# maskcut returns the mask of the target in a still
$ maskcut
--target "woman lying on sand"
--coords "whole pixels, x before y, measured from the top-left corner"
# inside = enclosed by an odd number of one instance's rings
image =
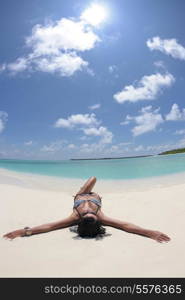
[[[73,210],[72,214],[68,217],[60,221],[42,225],[31,228],[27,227],[5,234],[4,237],[12,240],[17,237],[21,237],[33,235],[47,232],[64,228],[69,227],[76,225],[77,229],[77,232],[80,237],[95,237],[98,235],[102,235],[105,233],[105,229],[102,225],[106,226],[110,226],[127,232],[144,236],[155,240],[158,242],[167,242],[171,240],[167,235],[157,231],[142,228],[133,224],[126,222],[114,219],[107,216],[102,212],[101,207],[101,198],[98,194],[91,192],[96,182],[96,178],[91,176],[88,180],[76,195],[74,198],[74,203]]]

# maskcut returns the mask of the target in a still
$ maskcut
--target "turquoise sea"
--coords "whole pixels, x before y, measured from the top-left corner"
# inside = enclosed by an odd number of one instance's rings
[[[0,160],[0,168],[4,168],[13,171],[59,177],[87,179],[86,178],[91,176],[95,176],[99,179],[133,179],[146,178],[156,176],[166,175],[178,173],[185,172],[185,153],[179,154],[159,156],[155,156],[135,158],[114,159],[96,160],[74,160],[52,161],[43,161],[3,159]]]

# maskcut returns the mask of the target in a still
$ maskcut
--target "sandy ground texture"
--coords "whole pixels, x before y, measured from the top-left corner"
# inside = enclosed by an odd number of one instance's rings
[[[7,232],[27,226],[34,226],[62,219],[71,213],[73,199],[72,197],[83,183],[80,179],[74,180],[19,173],[0,169],[0,224],[0,277],[133,277],[185,277],[185,241],[183,231],[185,227],[185,173],[162,178],[131,181],[97,181],[94,191],[99,193],[102,197],[103,205],[102,209],[107,215],[130,222],[145,228],[159,230],[171,236],[171,241],[164,245],[150,239],[107,227],[107,235],[101,239],[81,239],[67,228],[26,238],[18,238],[12,241],[6,240],[1,237]]]

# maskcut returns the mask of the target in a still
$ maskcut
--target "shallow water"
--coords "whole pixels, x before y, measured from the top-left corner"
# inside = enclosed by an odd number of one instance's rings
[[[86,179],[87,177],[94,176],[98,177],[100,179],[135,179],[148,178],[156,176],[168,175],[183,172],[185,172],[185,154],[175,154],[173,155],[155,156],[135,158],[116,159],[96,160],[75,160],[55,161],[11,160],[0,160],[0,167],[3,168],[14,171],[19,172],[36,174],[59,177],[71,178]]]

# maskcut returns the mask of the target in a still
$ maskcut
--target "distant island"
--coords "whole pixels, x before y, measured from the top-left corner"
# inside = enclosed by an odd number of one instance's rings
[[[144,155],[132,156],[116,157],[110,157],[94,158],[71,158],[70,160],[74,161],[89,160],[102,160],[119,159],[125,159],[136,158],[149,157],[157,155],[152,154],[150,155]],[[185,153],[185,148],[180,148],[178,149],[174,149],[170,150],[157,154],[158,155],[164,155],[180,153]]]
[[[161,155],[173,154],[180,153],[184,153],[185,152],[185,148],[181,148],[177,149],[169,150],[158,154]]]
[[[145,157],[154,156],[152,155],[142,155],[138,156],[134,156],[118,157],[112,157],[96,158],[75,158],[69,159],[74,161],[79,160],[101,160],[116,159],[123,159],[134,158],[138,158]]]

